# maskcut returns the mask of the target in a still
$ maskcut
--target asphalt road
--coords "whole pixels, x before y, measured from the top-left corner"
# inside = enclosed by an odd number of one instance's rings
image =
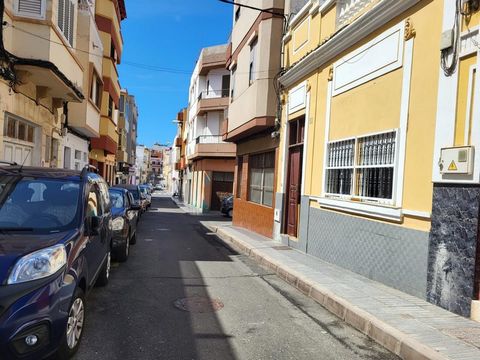
[[[156,197],[153,201],[152,209],[141,220],[136,244],[127,263],[115,265],[107,288],[97,288],[89,295],[87,307],[87,324],[80,349],[75,360],[110,359],[290,359],[371,359],[386,360],[398,358],[339,320],[310,299],[265,270],[257,266],[250,259],[227,248],[198,223],[204,218],[183,213],[170,199]]]

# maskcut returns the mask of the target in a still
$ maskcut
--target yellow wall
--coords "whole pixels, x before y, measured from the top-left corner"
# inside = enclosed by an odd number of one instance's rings
[[[308,144],[306,163],[305,186],[306,195],[322,196],[322,188],[327,99],[329,70],[333,63],[400,22],[409,17],[416,31],[414,43],[411,79],[408,127],[404,178],[403,209],[429,213],[431,209],[433,187],[431,182],[440,57],[438,49],[442,25],[443,1],[424,0],[380,29],[367,36],[354,47],[349,49],[313,74],[297,82],[292,88],[307,79],[310,86],[310,96]],[[332,98],[329,140],[335,140],[387,130],[399,127],[404,73],[404,67],[398,69]],[[319,34],[319,41],[329,37],[335,30],[336,10],[334,7],[321,15],[317,15],[318,20],[312,19],[310,32]],[[426,231],[430,228],[430,220],[405,216],[400,226]],[[287,59],[296,61],[292,38],[286,45]],[[301,50],[309,50],[319,45],[310,43]],[[286,130],[285,115],[282,131]],[[279,185],[283,182],[284,178],[278,180]],[[311,206],[319,206],[315,201]]]
[[[473,101],[472,90],[469,91],[469,82],[471,78],[471,66],[477,64],[477,58],[476,54],[473,54],[461,60],[460,59],[459,68],[458,93],[456,115],[455,134],[455,146],[469,145],[470,139],[465,139],[465,127],[468,121],[471,125],[472,113],[467,121],[466,117],[467,116],[468,98]],[[473,109],[472,105],[469,109]]]

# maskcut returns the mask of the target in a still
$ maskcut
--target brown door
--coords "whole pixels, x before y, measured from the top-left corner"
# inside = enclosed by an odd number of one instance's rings
[[[295,147],[289,149],[289,170],[287,202],[287,234],[291,236],[297,237],[298,219],[298,207],[300,200],[301,175],[302,165],[301,167],[302,159],[302,147]]]
[[[233,194],[233,180],[234,178],[233,173],[215,172],[213,174],[212,189],[211,200],[211,204],[210,209],[216,211],[220,210],[221,202],[226,194]]]

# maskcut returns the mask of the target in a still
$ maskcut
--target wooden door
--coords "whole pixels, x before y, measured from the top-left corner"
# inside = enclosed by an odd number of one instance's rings
[[[298,223],[298,207],[300,202],[301,182],[302,160],[302,147],[294,147],[289,149],[289,163],[288,182],[287,205],[287,234],[291,236],[297,237]]]

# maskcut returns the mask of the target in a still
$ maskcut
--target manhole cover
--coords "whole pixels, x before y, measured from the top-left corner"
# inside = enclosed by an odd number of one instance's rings
[[[178,309],[184,311],[195,313],[206,313],[218,311],[222,309],[224,305],[220,300],[208,298],[209,297],[193,296],[195,297],[189,297],[175,300],[173,305]]]

